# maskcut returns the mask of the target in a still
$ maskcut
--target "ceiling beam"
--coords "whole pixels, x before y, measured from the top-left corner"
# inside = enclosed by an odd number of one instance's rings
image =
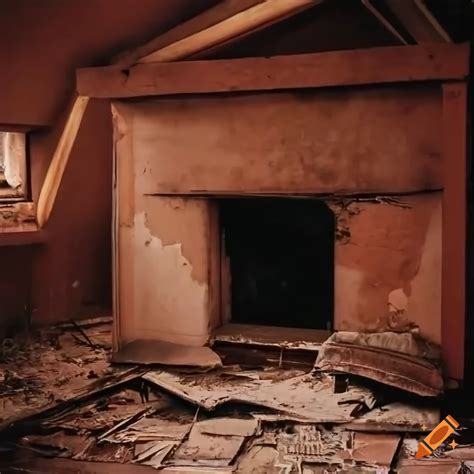
[[[320,0],[267,0],[227,18],[222,21],[162,48],[140,59],[140,63],[162,62],[179,60],[204,51],[212,47],[224,44],[260,30],[323,2]]]
[[[387,31],[388,31],[403,44],[407,45],[409,43],[392,24],[378,8],[373,4],[372,0],[361,0],[361,2],[366,9],[384,26]]]
[[[125,72],[117,67],[78,69],[77,74],[77,88],[82,95],[99,98],[123,98],[183,94],[307,88],[413,81],[442,80],[462,80],[469,74],[469,44],[438,44],[371,48],[363,50],[352,50],[261,58],[248,58],[224,60],[185,61],[179,62],[139,64]]]
[[[403,26],[418,44],[426,43],[445,42],[452,42],[446,31],[444,30],[421,0],[384,0],[387,5]]]
[[[89,97],[80,96],[75,98],[73,105],[69,113],[63,130],[49,166],[39,195],[37,209],[37,219],[38,227],[42,228],[45,224],[52,210],[69,157],[89,101]]]
[[[170,45],[213,26],[229,18],[253,7],[265,1],[266,0],[228,0],[220,2],[213,7],[163,33],[144,44],[138,47],[121,52],[111,63],[124,67],[128,67],[138,62],[142,59]]]
[[[285,19],[305,9],[319,4],[323,0],[225,0],[205,12],[161,35],[141,47],[126,53],[117,60],[118,66],[127,67],[139,60],[146,62],[155,61],[175,61],[225,42],[231,41]],[[69,157],[87,106],[87,97],[76,96],[48,170],[39,196],[37,210],[37,221],[40,228],[45,225],[50,216]]]

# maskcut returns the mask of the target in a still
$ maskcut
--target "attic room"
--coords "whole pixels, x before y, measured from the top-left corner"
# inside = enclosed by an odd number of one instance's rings
[[[0,473],[144,473],[148,472],[217,473],[427,472],[474,473],[474,389],[473,258],[470,243],[473,237],[471,88],[474,5],[466,0],[6,0],[0,4],[0,94],[0,344]]]

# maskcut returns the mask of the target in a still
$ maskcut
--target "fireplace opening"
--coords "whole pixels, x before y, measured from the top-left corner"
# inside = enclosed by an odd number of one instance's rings
[[[220,201],[220,215],[225,257],[229,263],[227,267],[230,292],[228,303],[231,323],[314,329],[332,329],[334,298],[334,255],[335,221],[334,214],[323,201],[315,199],[281,198],[260,198],[225,199]]]

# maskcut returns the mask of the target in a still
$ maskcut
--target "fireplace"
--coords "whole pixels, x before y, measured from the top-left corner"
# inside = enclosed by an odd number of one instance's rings
[[[193,345],[205,345],[216,329],[230,323],[270,326],[363,331],[393,331],[418,330],[426,339],[441,342],[441,256],[443,179],[441,153],[441,94],[438,86],[430,84],[384,86],[269,93],[215,94],[113,103],[116,157],[115,302],[117,345],[140,339],[154,339]]]
[[[317,329],[331,329],[333,322],[335,217],[333,213],[325,203],[316,199],[274,198],[258,197],[257,198],[225,199],[219,201],[221,230],[223,239],[223,259],[229,263],[221,268],[229,273],[225,279],[231,287],[225,292],[231,300],[222,302],[232,323]]]

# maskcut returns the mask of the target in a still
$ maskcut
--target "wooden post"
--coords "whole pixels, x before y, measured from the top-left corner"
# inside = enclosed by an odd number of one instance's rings
[[[445,374],[453,378],[461,380],[464,376],[464,362],[466,303],[466,267],[467,171],[466,159],[467,145],[467,96],[466,83],[462,82],[443,83],[442,90],[442,148],[444,168],[443,218],[442,230],[443,234],[442,255],[442,350]]]

